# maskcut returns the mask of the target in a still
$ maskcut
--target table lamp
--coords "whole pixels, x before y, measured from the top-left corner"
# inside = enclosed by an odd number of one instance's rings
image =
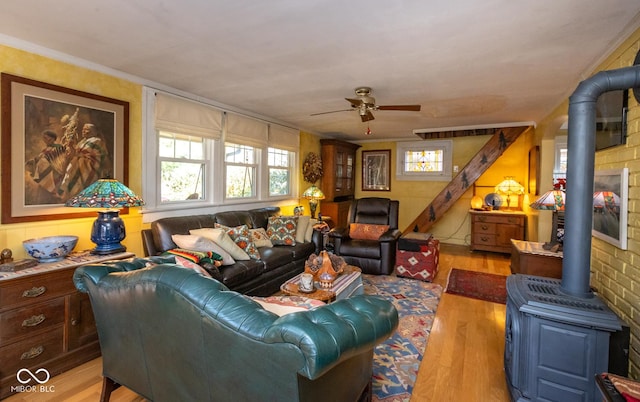
[[[495,188],[496,193],[502,195],[506,195],[507,199],[507,209],[510,209],[510,198],[513,194],[518,196],[524,194],[524,187],[514,180],[514,178],[508,175],[503,181],[498,184]]]
[[[306,189],[302,195],[302,197],[309,200],[309,205],[311,214],[311,218],[315,218],[315,214],[318,204],[318,200],[321,200],[325,198],[325,196],[319,188],[313,185]]]
[[[123,184],[114,179],[103,178],[98,180],[67,201],[64,206],[86,208],[107,208],[102,211],[98,211],[98,217],[92,225],[91,240],[97,245],[91,252],[92,254],[105,255],[126,251],[126,247],[120,243],[126,236],[124,223],[119,214],[119,210],[124,207],[143,206],[144,201]]]
[[[546,192],[535,201],[534,203],[530,204],[530,207],[537,210],[553,210],[551,241],[543,245],[543,249],[550,249],[554,246],[559,243],[557,234],[558,230],[558,211],[564,211],[565,201],[565,191],[561,189],[555,189]]]

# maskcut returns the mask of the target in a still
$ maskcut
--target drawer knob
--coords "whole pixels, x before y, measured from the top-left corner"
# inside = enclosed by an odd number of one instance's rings
[[[31,349],[27,351],[22,354],[20,359],[23,360],[27,360],[35,358],[42,354],[44,351],[44,346],[41,345],[37,347],[32,347]]]
[[[486,225],[481,225],[482,230],[487,230],[490,228]]]
[[[489,241],[489,238],[487,237],[481,237],[481,239],[484,243],[485,242]]]
[[[30,289],[23,292],[22,297],[30,298],[34,298],[39,296],[45,293],[46,291],[46,287],[44,286],[40,286],[38,287],[34,287]]]
[[[26,319],[22,322],[22,327],[33,327],[38,325],[45,321],[46,318],[44,314],[39,314],[41,315],[35,315],[30,318]]]

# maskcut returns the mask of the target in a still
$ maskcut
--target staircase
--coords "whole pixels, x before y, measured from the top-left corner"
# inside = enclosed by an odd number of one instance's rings
[[[459,173],[432,201],[408,227],[402,232],[405,234],[412,231],[428,232],[432,225],[450,209],[455,203],[467,190],[503,153],[520,135],[530,129],[530,126],[499,128],[491,138]]]

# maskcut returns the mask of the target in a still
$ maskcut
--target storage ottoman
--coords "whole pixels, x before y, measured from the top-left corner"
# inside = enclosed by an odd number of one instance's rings
[[[431,282],[435,277],[438,271],[439,261],[439,240],[432,238],[430,234],[420,233],[410,233],[400,238],[404,241],[398,243],[398,249],[396,255],[396,264],[395,268],[397,276],[416,279]]]

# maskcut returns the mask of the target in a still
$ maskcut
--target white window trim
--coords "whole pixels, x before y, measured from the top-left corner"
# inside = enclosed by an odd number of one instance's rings
[[[142,208],[143,222],[149,222],[163,217],[233,210],[244,204],[244,208],[258,208],[270,206],[285,206],[298,202],[298,186],[300,165],[300,158],[299,137],[295,137],[283,147],[281,135],[274,139],[273,143],[267,143],[263,148],[259,148],[259,154],[265,154],[264,158],[258,155],[256,194],[255,198],[225,199],[225,166],[224,155],[225,131],[223,126],[222,139],[206,139],[205,152],[208,164],[213,173],[209,172],[208,176],[215,177],[206,186],[206,193],[202,200],[194,200],[161,204],[158,198],[161,178],[159,174],[160,166],[158,135],[154,125],[155,107],[155,94],[162,91],[149,87],[143,87],[142,106],[143,117],[142,122],[142,195],[146,205]],[[291,194],[284,196],[269,196],[268,170],[266,155],[268,147],[273,147],[286,149],[292,152],[291,182],[290,187]],[[273,127],[280,132],[289,130],[292,134],[300,132],[277,123],[268,123],[270,128]],[[219,106],[211,106],[222,110],[227,111]]]
[[[415,141],[397,142],[396,151],[396,180],[405,181],[452,181],[452,158],[453,140],[426,140],[424,141]],[[404,156],[407,151],[438,150],[437,149],[443,150],[444,155],[442,172],[404,172]]]

